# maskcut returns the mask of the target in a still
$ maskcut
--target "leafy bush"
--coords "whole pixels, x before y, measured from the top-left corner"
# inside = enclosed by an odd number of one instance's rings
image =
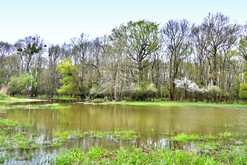
[[[10,80],[10,82],[8,86],[9,89],[11,94],[13,95],[18,94],[28,94],[30,92],[31,88],[31,87],[36,85],[36,83],[33,77],[34,76],[32,76],[28,73],[24,73],[18,76],[12,76]]]
[[[221,93],[221,89],[217,86],[213,85],[209,85],[207,90],[208,96],[208,100],[209,98],[211,102],[212,101],[217,102],[218,101],[218,97]]]
[[[219,87],[214,85],[209,85],[208,88],[208,92],[211,93],[220,93],[221,91]]]
[[[153,83],[149,83],[149,82],[144,81],[142,82],[141,82],[137,84],[133,84],[131,85],[132,97],[133,100],[145,100],[149,99],[149,100],[154,97],[157,93],[158,90],[157,89]]]
[[[244,100],[247,100],[247,83],[243,84],[240,85],[239,93],[239,97]]]

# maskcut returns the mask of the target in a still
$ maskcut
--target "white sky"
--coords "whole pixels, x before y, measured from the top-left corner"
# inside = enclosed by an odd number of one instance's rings
[[[233,23],[245,24],[247,20],[247,0],[5,0],[0,2],[0,40],[14,44],[18,40],[28,36],[37,34],[47,42],[51,44],[61,44],[65,42],[69,42],[71,38],[79,37],[81,33],[88,34],[90,38],[100,37],[106,34],[110,34],[111,30],[122,23],[126,23],[131,20],[136,21],[143,19],[156,22],[163,26],[169,19],[179,19],[186,18],[192,23],[200,24],[210,11],[212,13],[220,12],[229,17]]]

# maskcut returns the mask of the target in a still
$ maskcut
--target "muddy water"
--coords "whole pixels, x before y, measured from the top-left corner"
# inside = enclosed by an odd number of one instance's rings
[[[33,153],[33,157],[29,160],[21,161],[14,158],[6,161],[4,164],[43,164],[39,162],[46,162],[54,157],[58,151],[74,147],[87,149],[91,146],[102,146],[105,148],[111,149],[118,148],[122,146],[136,146],[146,148],[146,146],[159,146],[168,148],[172,150],[177,149],[189,149],[194,147],[194,143],[181,143],[174,141],[169,141],[164,133],[170,132],[194,134],[216,134],[228,131],[228,132],[247,133],[247,110],[232,108],[193,106],[144,106],[110,105],[86,105],[78,103],[68,103],[66,104],[62,104],[62,108],[46,109],[36,109],[31,106],[28,106],[21,110],[11,110],[1,114],[0,117],[10,118],[22,121],[26,121],[32,124],[31,132],[39,132],[38,139],[42,144],[52,140],[54,137],[55,132],[70,131],[89,131],[93,130],[100,131],[127,130],[133,130],[141,134],[142,136],[128,141],[122,140],[116,140],[109,138],[84,138],[69,140],[62,146],[51,148],[42,147],[28,151]],[[23,154],[23,150],[16,150],[15,155],[22,156]],[[3,153],[6,151],[0,151],[0,154]]]
[[[140,106],[118,105],[86,105],[78,103],[71,104],[66,104],[66,106],[59,109],[33,109],[33,108],[22,110],[12,110],[3,116],[6,117],[23,121],[27,121],[34,125],[34,129],[37,129],[42,132],[48,134],[55,131],[74,130],[88,131],[91,130],[98,130],[109,131],[118,129],[119,130],[127,130],[132,129],[142,134],[153,138],[157,137],[163,132],[173,131],[178,133],[182,132],[186,133],[209,134],[215,134],[226,131],[233,132],[246,132],[247,128],[247,110],[228,108],[215,107],[193,106]]]

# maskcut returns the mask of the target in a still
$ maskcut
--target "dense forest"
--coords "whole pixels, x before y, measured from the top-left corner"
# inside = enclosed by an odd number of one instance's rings
[[[120,25],[114,28],[109,36],[104,36],[93,39],[89,39],[88,35],[82,33],[78,38],[73,38],[70,43],[65,43],[62,45],[47,45],[45,41],[38,35],[25,37],[27,38],[17,40],[13,45],[4,41],[0,42],[0,84],[1,90],[6,92],[11,95],[24,95],[34,97],[40,96],[51,97],[62,95],[67,95],[83,99],[88,98],[106,98],[110,100],[154,100],[152,99],[228,102],[247,99],[247,25],[240,25],[231,23],[230,18],[220,13],[210,14],[203,19],[201,24],[197,25],[189,22],[185,19],[181,20],[170,20],[163,25],[158,24],[147,20],[131,21]]]

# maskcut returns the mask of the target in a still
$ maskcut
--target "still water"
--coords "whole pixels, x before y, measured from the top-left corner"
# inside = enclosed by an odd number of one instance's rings
[[[141,106],[119,105],[86,105],[79,103],[62,104],[62,108],[46,109],[38,109],[31,106],[25,106],[25,109],[19,110],[10,110],[0,114],[0,117],[4,117],[24,121],[31,123],[30,138],[32,137],[32,133],[38,132],[36,140],[42,145],[35,149],[29,151],[23,150],[15,150],[11,151],[20,158],[12,158],[7,160],[2,164],[46,164],[52,159],[54,159],[57,152],[70,148],[82,148],[86,150],[92,146],[101,146],[108,149],[112,149],[119,148],[123,146],[132,146],[145,148],[158,146],[167,148],[172,150],[179,149],[187,150],[195,148],[194,143],[180,143],[176,141],[169,141],[164,133],[171,132],[176,134],[180,133],[197,134],[201,135],[206,134],[216,134],[224,132],[228,132],[247,133],[247,109],[243,109],[220,107],[192,106]],[[80,138],[69,140],[63,145],[59,147],[43,147],[47,142],[52,141],[56,132],[71,131],[92,131],[133,130],[142,136],[129,140],[117,140],[109,137],[105,138]],[[28,160],[24,159],[19,159],[28,152],[32,152],[32,158]],[[8,151],[2,150],[0,154],[4,154]]]
[[[96,130],[110,131],[115,130],[134,130],[140,133],[144,136],[157,136],[163,132],[189,133],[206,134],[215,134],[227,131],[232,132],[247,132],[247,110],[234,108],[224,107],[189,106],[141,106],[119,105],[86,105],[79,103],[64,104],[63,108],[57,109],[38,109],[28,108],[24,110],[12,110],[3,116],[6,117],[29,122],[34,126],[33,128],[43,132],[48,132],[72,130],[79,130],[83,131]]]

